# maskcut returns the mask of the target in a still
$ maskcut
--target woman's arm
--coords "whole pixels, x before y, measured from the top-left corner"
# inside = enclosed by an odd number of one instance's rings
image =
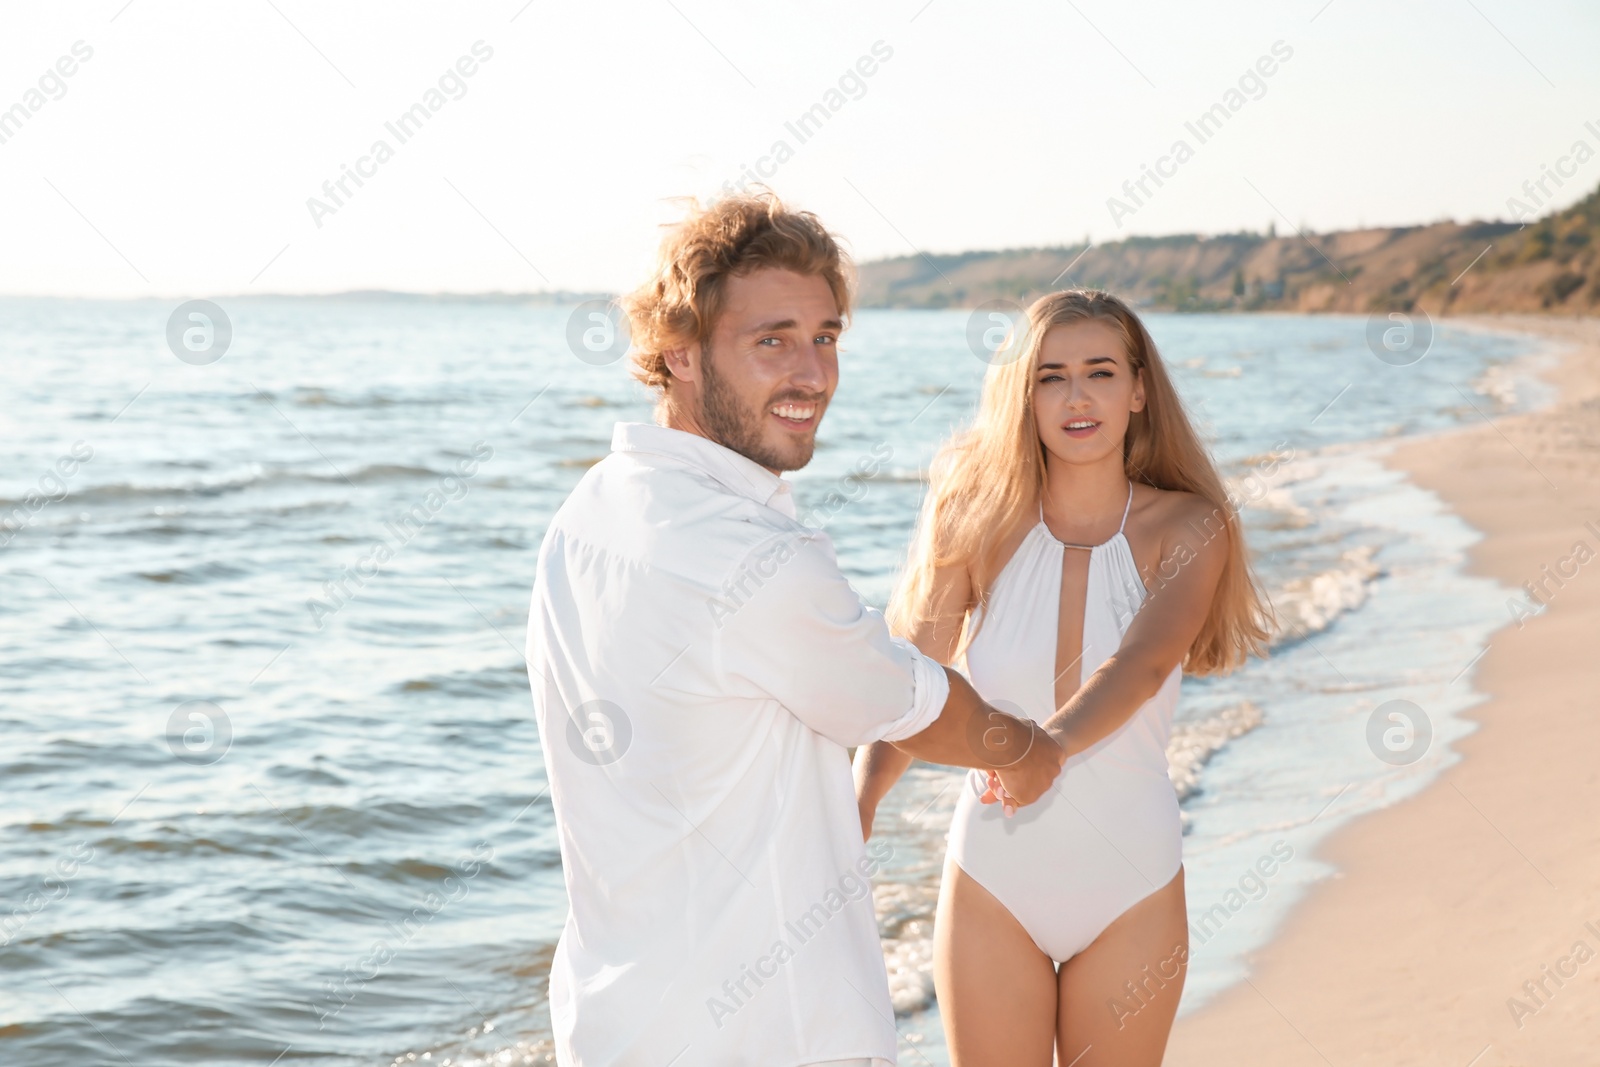
[[[912,756],[895,747],[892,743],[879,741],[860,747],[856,750],[853,768],[864,841],[870,838],[878,804],[914,761]]]
[[[964,620],[971,591],[970,579],[964,566],[947,568],[936,573],[930,597],[930,620],[919,625],[908,638],[922,653],[946,665],[953,654]],[[876,742],[856,749],[854,765],[854,777],[864,839],[869,839],[878,804],[909,767],[914,757],[888,742]]]
[[[1205,521],[1214,518],[1215,507],[1204,499],[1186,494],[1166,522],[1159,565],[1150,577],[1148,598],[1130,625],[1119,648],[1044,725],[1070,756],[1088,749],[1123,726],[1143,704],[1157,692],[1174,667],[1181,663],[1208,615],[1228,553],[1230,533],[1226,527],[1206,538],[1199,531],[1215,528]]]

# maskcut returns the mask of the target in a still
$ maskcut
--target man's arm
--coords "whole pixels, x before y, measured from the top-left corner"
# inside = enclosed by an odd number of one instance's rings
[[[946,667],[950,692],[939,717],[920,733],[893,743],[900,751],[929,762],[994,771],[1012,799],[1022,806],[1034,802],[1051,786],[1065,760],[1065,752],[1047,732],[1032,721],[1014,717],[986,703],[960,672]]]
[[[856,752],[855,778],[864,838],[870,838],[877,805],[916,757],[931,762],[990,770],[990,787],[982,802],[1006,801],[1007,815],[1014,811],[1010,800],[1023,805],[1035,801],[1053,783],[1065,758],[1054,739],[1028,720],[1020,720],[985,703],[961,673],[946,667],[950,692],[939,718],[915,736],[891,742],[877,742]],[[935,575],[924,614],[909,639],[926,656],[945,664],[953,657],[972,602],[971,579],[964,566],[941,568]],[[994,790],[997,778],[1006,795],[1002,796]]]
[[[1005,802],[1008,816],[1017,807],[1035,802],[1053,783],[1066,759],[1066,753],[1051,735],[1032,720],[1020,719],[987,704],[959,671],[945,667],[950,693],[938,717],[918,734],[891,742],[878,742],[858,750],[854,769],[864,838],[869,838],[878,803],[916,757],[932,763],[981,769],[991,772],[991,790],[982,797],[984,803]],[[994,778],[1004,789],[1004,796],[993,791]]]
[[[730,681],[741,681],[774,698],[810,728],[846,747],[877,741],[893,741],[911,755],[953,765],[996,769],[1018,802],[1032,802],[1048,788],[1065,757],[1045,732],[987,705],[961,675],[928,658],[907,641],[892,636],[882,615],[865,604],[839,571],[827,535],[815,531],[782,543],[760,586],[717,631],[716,658]],[[758,558],[769,558],[763,551],[781,539],[757,547]]]

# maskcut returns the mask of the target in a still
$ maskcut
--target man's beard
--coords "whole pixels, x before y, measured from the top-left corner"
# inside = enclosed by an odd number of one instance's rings
[[[797,446],[797,451],[786,455],[766,443],[762,436],[766,406],[753,412],[741,406],[739,397],[717,374],[708,344],[701,361],[702,379],[702,415],[705,429],[714,441],[771,470],[782,471],[798,470],[808,464],[814,452],[814,437]],[[821,397],[793,392],[771,399],[767,406],[792,400],[817,403],[820,414],[822,403]]]

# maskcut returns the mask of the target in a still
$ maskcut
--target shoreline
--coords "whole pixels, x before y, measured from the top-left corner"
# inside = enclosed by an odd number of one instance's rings
[[[1600,629],[1600,319],[1476,315],[1445,322],[1537,339],[1528,357],[1537,366],[1556,345],[1558,364],[1539,376],[1556,391],[1550,404],[1398,443],[1384,464],[1437,496],[1484,537],[1469,549],[1466,572],[1516,588],[1542,581],[1548,607],[1538,615],[1508,614],[1469,671],[1485,700],[1458,715],[1476,728],[1452,745],[1457,759],[1416,795],[1336,829],[1313,853],[1336,872],[1307,891],[1273,939],[1247,957],[1248,978],[1177,1019],[1165,1062],[1186,1067],[1244,1062],[1430,1064],[1483,1067],[1536,1062],[1577,1062],[1600,1029],[1600,822],[1595,819],[1600,720],[1592,714],[1600,678],[1592,647]]]

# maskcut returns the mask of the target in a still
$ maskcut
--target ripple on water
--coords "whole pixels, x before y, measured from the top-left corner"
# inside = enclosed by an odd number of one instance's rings
[[[399,691],[406,693],[438,693],[446,696],[466,699],[479,698],[493,699],[509,692],[519,693],[528,686],[525,664],[488,668],[472,671],[453,672],[445,675],[408,679],[399,685]]]
[[[217,581],[225,581],[246,576],[251,573],[250,569],[218,560],[212,560],[187,567],[153,571],[137,571],[133,573],[136,578],[158,584],[178,584],[191,585]]]

